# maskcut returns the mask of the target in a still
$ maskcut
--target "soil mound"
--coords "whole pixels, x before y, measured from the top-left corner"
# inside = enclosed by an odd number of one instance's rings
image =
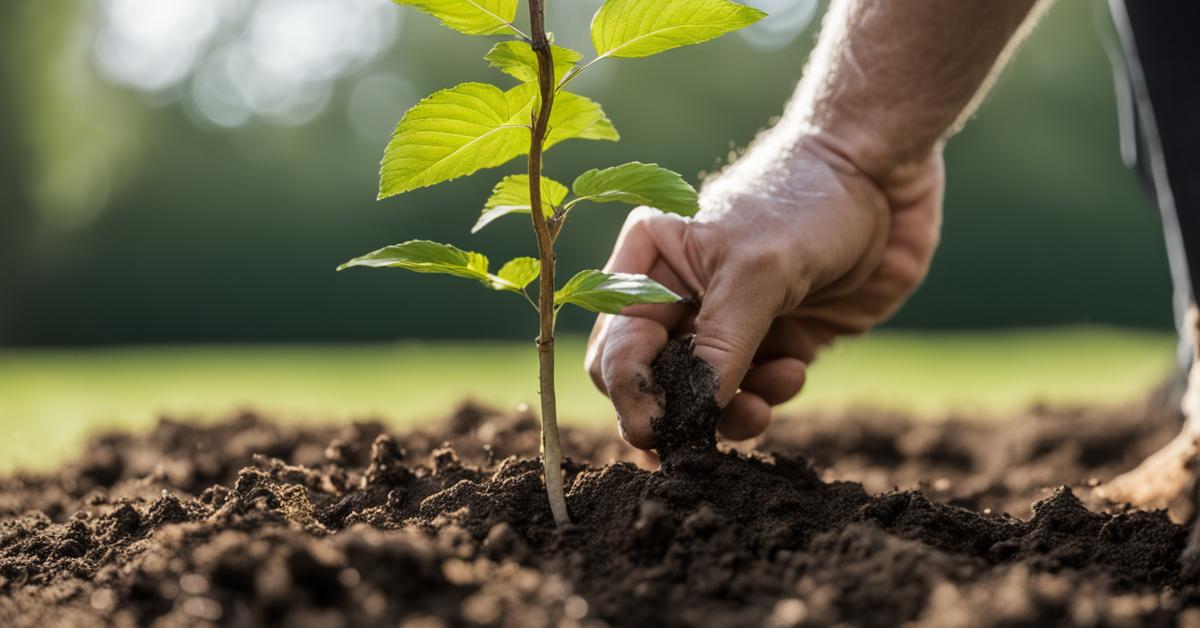
[[[1006,423],[919,423],[871,412],[779,422],[754,453],[689,445],[700,432],[684,435],[657,472],[620,460],[628,453],[609,431],[565,430],[568,498],[573,524],[556,529],[545,500],[538,461],[520,457],[537,450],[537,424],[528,413],[502,414],[467,405],[440,425],[393,435],[377,422],[301,428],[247,413],[213,426],[164,419],[150,434],[99,436],[79,459],[53,474],[0,478],[0,625],[426,626],[757,625],[969,626],[990,625],[1197,625],[1200,621],[1200,586],[1184,576],[1179,561],[1187,532],[1161,512],[1101,512],[1090,501],[1089,480],[1108,478],[1171,436],[1170,417],[1147,418],[1140,409],[1035,411]]]

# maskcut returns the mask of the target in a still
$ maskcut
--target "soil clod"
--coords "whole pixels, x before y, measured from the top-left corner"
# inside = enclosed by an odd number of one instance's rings
[[[714,367],[693,353],[690,339],[672,339],[651,365],[653,382],[649,384],[651,392],[664,400],[663,415],[652,418],[651,423],[656,439],[657,450],[665,462],[674,452],[684,448],[702,451],[714,451],[716,444],[716,427],[721,411],[715,399],[718,381]]]

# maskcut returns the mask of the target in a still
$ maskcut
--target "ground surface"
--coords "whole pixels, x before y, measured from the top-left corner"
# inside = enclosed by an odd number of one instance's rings
[[[205,428],[165,421],[147,435],[104,435],[56,474],[0,479],[0,625],[450,626],[455,625],[853,625],[1200,625],[1200,590],[1178,561],[1186,532],[1160,512],[1100,513],[1088,485],[1112,476],[1170,438],[1175,427],[1167,415],[1132,406],[1112,411],[1034,409],[1006,424],[933,423],[874,413],[791,419],[776,424],[755,454],[680,449],[656,473],[614,461],[629,454],[608,431],[567,429],[569,505],[575,523],[556,531],[542,493],[538,463],[521,458],[538,448],[535,419],[464,407],[439,424],[390,436],[381,423],[299,427],[248,414]]]
[[[536,396],[536,357],[528,343],[413,343],[389,345],[319,346],[162,347],[0,351],[0,474],[19,468],[51,469],[81,449],[86,434],[98,429],[151,429],[157,416],[210,417],[243,405],[267,410],[289,421],[328,422],[383,417],[396,429],[437,420],[464,397],[498,407],[507,409]],[[813,366],[806,392],[787,408],[789,412],[834,411],[865,404],[904,410],[918,416],[943,416],[950,410],[967,410],[972,418],[1005,418],[1034,402],[1111,404],[1129,401],[1160,382],[1174,360],[1172,335],[1093,328],[1061,328],[1013,332],[965,333],[879,333],[835,346]],[[569,338],[560,342],[559,395],[562,419],[575,424],[611,424],[612,410],[581,370],[583,341]]]

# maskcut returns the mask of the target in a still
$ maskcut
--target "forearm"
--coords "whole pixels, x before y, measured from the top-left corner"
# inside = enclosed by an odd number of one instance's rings
[[[1047,0],[836,0],[827,12],[817,46],[809,58],[804,76],[781,121],[755,144],[746,156],[748,170],[757,170],[772,162],[778,164],[812,138],[869,175],[883,180],[911,165],[931,158],[931,154],[976,108],[1007,59],[1033,25]]]

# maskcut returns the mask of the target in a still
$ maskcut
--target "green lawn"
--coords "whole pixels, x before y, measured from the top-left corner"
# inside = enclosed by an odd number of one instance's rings
[[[161,414],[209,419],[248,405],[294,419],[338,421],[379,416],[400,425],[439,417],[465,397],[504,407],[536,399],[536,362],[531,343],[402,343],[382,345],[328,346],[222,346],[0,351],[0,470],[49,467],[76,450],[89,431],[108,426],[147,427]],[[812,369],[806,391],[788,406],[789,410],[877,405],[934,417],[958,409],[986,417],[1003,415],[1035,401],[1117,403],[1142,395],[1170,370],[1174,342],[1170,335],[1086,328],[999,333],[946,334],[880,333],[833,347]],[[582,339],[566,339],[560,346],[560,415],[568,422],[609,421],[612,412],[581,370]]]

